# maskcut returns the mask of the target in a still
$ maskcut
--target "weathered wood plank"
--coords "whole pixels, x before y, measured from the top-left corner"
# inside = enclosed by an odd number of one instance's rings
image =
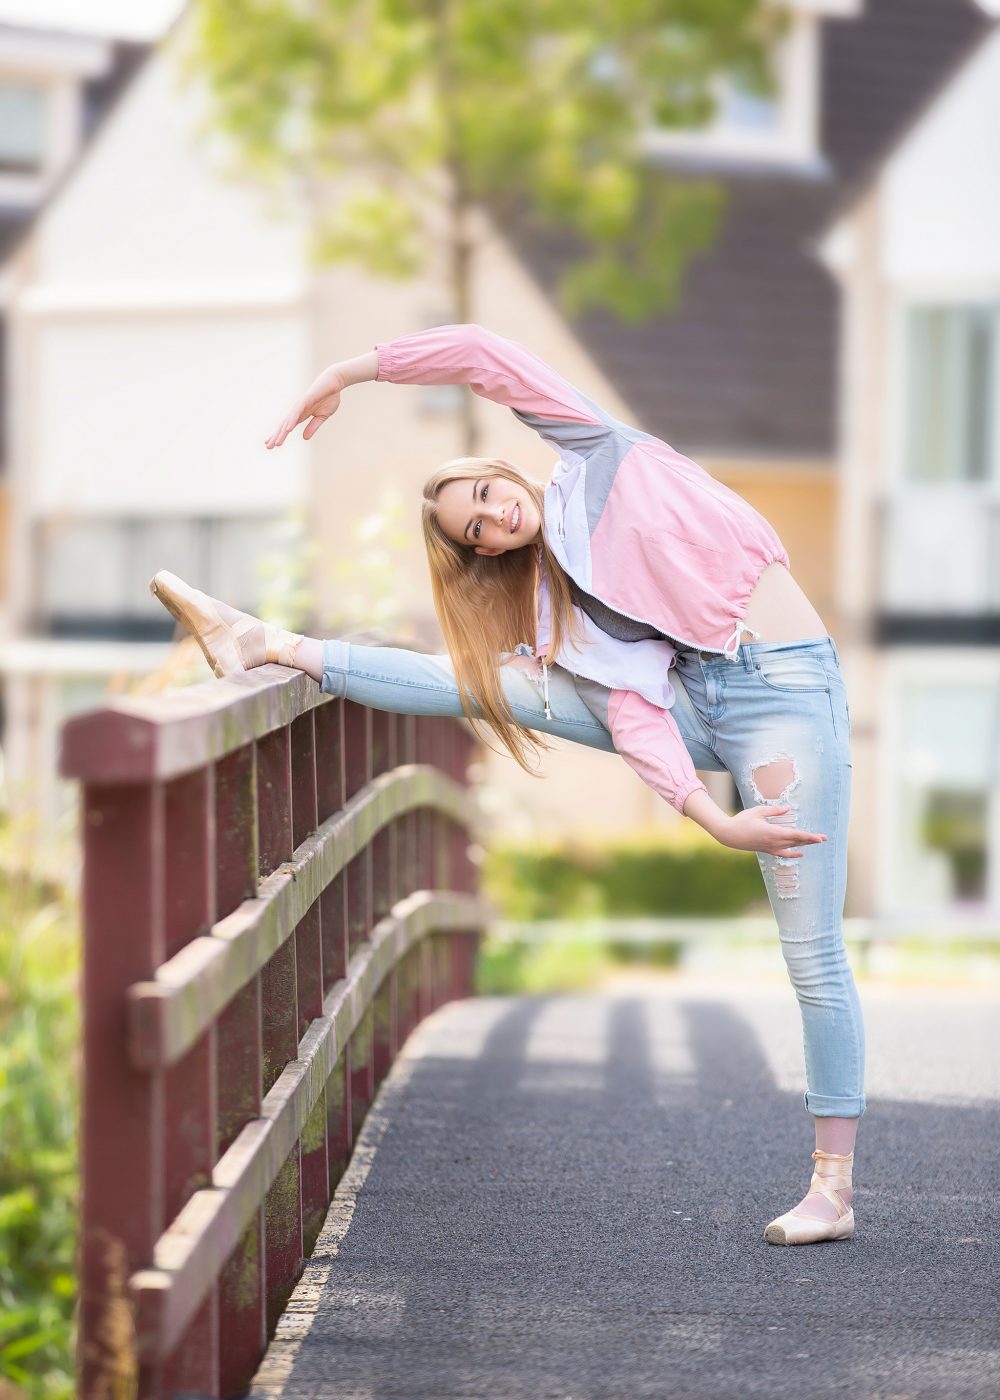
[[[414,808],[429,807],[459,821],[475,824],[477,812],[467,793],[439,771],[414,764],[376,778],[302,843],[291,859],[261,882],[256,899],[248,900],[155,971],[155,981],[134,984],[128,992],[129,1044],[134,1064],[147,1069],[175,1062],[249,980],[259,973],[286,940],[321,893],[384,825]]]
[[[323,1015],[314,1021],[298,1046],[297,1058],[287,1065],[262,1102],[261,1117],[248,1124],[216,1165],[210,1187],[196,1193],[159,1238],[153,1251],[154,1268],[137,1271],[130,1280],[130,1291],[137,1305],[137,1333],[142,1356],[152,1361],[169,1354],[217,1277],[219,1260],[229,1257],[249,1226],[300,1138],[313,1111],[323,1103],[323,1093],[343,1051],[391,968],[433,931],[483,929],[494,913],[485,902],[466,894],[419,892],[400,902],[372,933],[370,941],[353,956],[346,976],[325,997]]]
[[[128,784],[172,779],[214,762],[241,747],[288,725],[297,717],[331,701],[307,675],[270,664],[224,680],[216,680],[147,697],[123,697],[69,721],[62,730],[60,769],[63,776],[104,784]]]

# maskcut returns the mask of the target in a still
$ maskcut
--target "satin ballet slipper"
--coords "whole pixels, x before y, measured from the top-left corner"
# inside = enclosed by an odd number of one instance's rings
[[[296,646],[303,637],[233,608],[192,587],[170,571],[158,571],[149,583],[150,591],[177,621],[195,638],[216,676],[222,678],[272,662],[291,668]]]
[[[853,1206],[847,1206],[836,1192],[852,1187],[851,1172],[854,1154],[838,1154],[822,1152],[818,1149],[811,1154],[816,1164],[810,1183],[810,1192],[820,1194],[830,1201],[838,1213],[837,1219],[831,1220],[801,1213],[795,1208],[778,1217],[765,1228],[764,1237],[767,1242],[780,1245],[804,1244],[851,1238],[855,1227]],[[819,1164],[826,1161],[838,1164],[828,1173],[820,1173]]]

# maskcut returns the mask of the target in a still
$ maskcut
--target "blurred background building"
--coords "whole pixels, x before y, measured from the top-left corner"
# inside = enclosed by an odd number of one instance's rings
[[[679,308],[631,327],[597,311],[568,322],[551,292],[570,245],[481,215],[474,317],[531,347],[595,400],[685,452],[752,502],[779,530],[798,578],[837,638],[853,703],[855,778],[849,911],[927,919],[1000,916],[998,477],[996,329],[1000,217],[995,177],[1000,54],[993,18],[977,0],[793,0],[770,98],[726,86],[709,128],[652,133],[649,156],[671,179],[714,177],[727,193],[720,237],[689,267]],[[198,84],[183,80],[184,16],[157,44],[12,24],[0,30],[0,200],[4,345],[0,678],[7,796],[55,818],[61,800],[52,773],[60,720],[107,688],[162,667],[169,649],[170,621],[145,592],[149,575],[164,565],[248,608],[261,604],[260,558],[283,548],[274,525],[304,516],[317,551],[309,566],[312,622],[325,630],[361,624],[366,587],[383,590],[382,626],[439,647],[418,526],[419,489],[429,469],[463,450],[459,390],[360,385],[314,442],[267,454],[262,439],[320,366],[403,333],[456,318],[442,276],[380,283],[347,266],[317,269],[306,255],[306,228],[231,173],[224,146],[209,132]],[[497,822],[508,832],[611,830],[679,820],[620,760],[565,746],[548,756],[540,783],[502,757],[490,765]],[[482,446],[546,477],[552,454],[504,409],[476,400]],[[736,801],[727,775],[706,775],[719,801]]]

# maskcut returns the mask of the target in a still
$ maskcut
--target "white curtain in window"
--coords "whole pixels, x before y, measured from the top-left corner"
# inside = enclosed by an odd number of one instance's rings
[[[990,303],[955,306],[927,306],[910,308],[906,323],[905,442],[904,474],[912,480],[931,482],[988,480],[996,471],[994,380],[998,308]]]
[[[903,778],[915,784],[960,790],[984,790],[997,781],[1000,771],[1000,685],[985,683],[964,685],[924,684],[905,687],[901,694],[901,765]]]

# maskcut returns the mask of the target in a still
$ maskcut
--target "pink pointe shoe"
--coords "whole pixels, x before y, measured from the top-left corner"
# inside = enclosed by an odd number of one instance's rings
[[[296,646],[302,637],[236,609],[192,587],[169,571],[159,571],[150,582],[150,591],[177,621],[188,630],[197,642],[217,677],[222,678],[271,662],[290,667]]]
[[[811,1154],[817,1165],[810,1181],[810,1192],[820,1194],[827,1198],[838,1212],[838,1218],[831,1220],[805,1214],[793,1209],[778,1217],[765,1227],[764,1238],[768,1243],[782,1245],[805,1244],[850,1238],[854,1232],[855,1224],[853,1206],[846,1206],[837,1192],[852,1187],[851,1172],[854,1154],[838,1154],[822,1152],[818,1149]],[[818,1163],[822,1161],[830,1161],[838,1164],[830,1172],[821,1174]]]

